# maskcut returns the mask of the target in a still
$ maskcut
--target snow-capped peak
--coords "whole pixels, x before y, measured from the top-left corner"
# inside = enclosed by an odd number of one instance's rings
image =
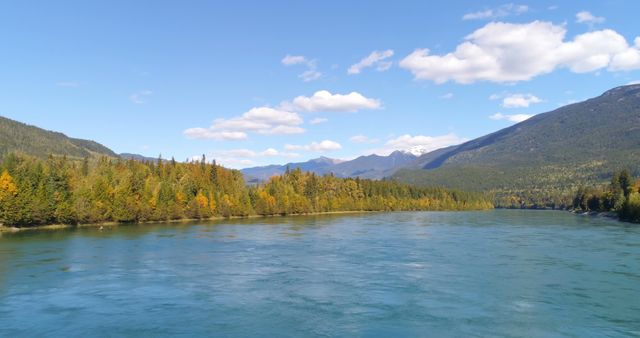
[[[419,156],[423,154],[427,153],[430,151],[424,146],[418,145],[402,151],[403,152],[407,154],[411,154],[415,156]]]

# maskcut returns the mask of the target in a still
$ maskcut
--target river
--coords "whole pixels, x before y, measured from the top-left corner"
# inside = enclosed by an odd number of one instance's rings
[[[550,211],[497,210],[477,212],[415,212],[281,217],[181,224],[151,224],[110,227],[0,234],[0,337],[145,336],[306,337],[310,336],[535,337],[640,336],[640,226],[605,219]]]

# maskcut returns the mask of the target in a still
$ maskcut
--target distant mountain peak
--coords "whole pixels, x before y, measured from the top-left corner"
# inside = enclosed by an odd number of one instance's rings
[[[406,154],[410,154],[414,156],[420,156],[429,152],[431,151],[424,146],[418,145],[410,148],[406,150],[398,151],[394,151],[394,153],[398,152]]]
[[[339,159],[335,159],[323,156],[320,156],[320,157],[313,159],[309,160],[309,162],[318,163],[337,164],[344,162],[344,161]]]

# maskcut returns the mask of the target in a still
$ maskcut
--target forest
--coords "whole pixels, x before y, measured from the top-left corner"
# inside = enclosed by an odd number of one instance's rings
[[[580,188],[574,197],[573,202],[573,209],[585,212],[593,211],[596,212],[615,212],[621,220],[631,222],[640,223],[640,179],[634,179],[626,169],[613,174],[610,184],[606,186],[587,188]]]
[[[415,187],[391,181],[376,181],[353,178],[337,178],[331,175],[321,176],[296,170],[288,170],[283,176],[275,176],[262,185],[246,186],[241,171],[224,168],[213,161],[209,164],[204,156],[201,160],[182,163],[171,160],[144,161],[116,159],[112,157],[88,158],[78,160],[55,156],[44,159],[11,153],[3,157],[0,167],[0,223],[4,226],[23,227],[50,224],[81,224],[111,222],[137,222],[259,215],[278,215],[349,211],[467,210],[494,208],[491,199],[480,193],[472,193],[436,188]]]

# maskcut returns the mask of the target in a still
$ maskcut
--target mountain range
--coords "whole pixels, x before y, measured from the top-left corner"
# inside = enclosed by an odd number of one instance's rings
[[[332,173],[341,177],[357,177],[378,179],[384,177],[416,185],[433,186],[492,192],[505,203],[528,205],[537,204],[554,204],[556,199],[563,198],[573,193],[579,186],[605,183],[613,171],[628,168],[635,174],[640,173],[640,84],[615,87],[597,97],[581,102],[568,105],[549,112],[536,115],[522,122],[461,144],[440,149],[417,156],[397,151],[388,156],[371,155],[333,164],[324,164],[321,168],[309,167],[307,163],[290,163],[291,168],[298,167],[321,174]],[[243,170],[248,177],[263,179],[278,172],[287,166],[268,166]],[[257,170],[261,173],[260,177],[252,176]]]
[[[539,114],[512,126],[456,146],[438,150],[421,156],[411,165],[396,172],[391,178],[404,182],[427,186],[434,185],[471,190],[494,192],[504,200],[529,199],[538,203],[551,203],[554,199],[574,192],[579,186],[606,183],[613,171],[628,169],[635,174],[640,173],[640,85],[629,85],[612,89],[595,98],[562,107],[550,112]],[[526,200],[512,202],[527,204]]]
[[[299,168],[303,171],[313,172],[320,175],[328,174],[332,174],[338,177],[357,177],[371,179],[380,179],[390,176],[395,173],[398,169],[406,167],[413,163],[419,157],[409,152],[396,151],[387,156],[382,156],[374,154],[365,156],[361,156],[355,159],[347,161],[322,157],[303,162],[247,168],[240,171],[245,175],[246,182],[255,183],[265,181],[270,177],[276,175],[280,175],[288,169],[293,169]]]
[[[357,177],[373,179],[387,178],[422,186],[439,186],[467,190],[491,192],[505,203],[526,205],[549,202],[572,193],[580,186],[606,182],[614,170],[629,169],[635,174],[640,174],[640,85],[629,85],[612,89],[597,97],[534,116],[517,124],[461,144],[425,153],[396,151],[387,156],[369,155],[346,161],[322,157],[304,162],[248,168],[242,170],[248,183],[258,183],[285,172],[287,168],[345,177]],[[76,158],[103,156],[150,160],[154,159],[134,154],[117,154],[110,149],[94,141],[72,138],[62,134],[0,117],[0,156],[10,152],[18,152],[41,157],[55,155]]]

